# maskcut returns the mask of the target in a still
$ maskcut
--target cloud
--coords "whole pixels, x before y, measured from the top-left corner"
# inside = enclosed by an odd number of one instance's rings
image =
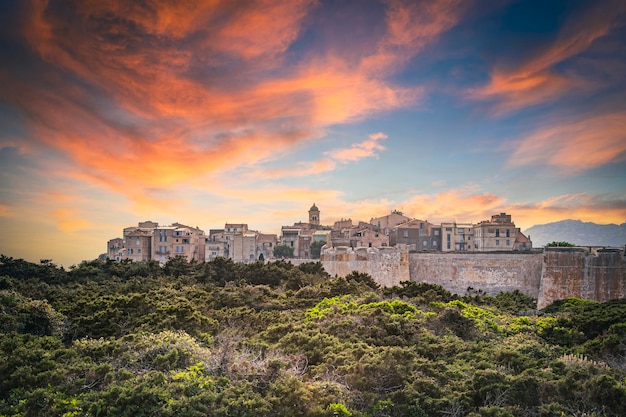
[[[311,0],[287,2],[261,1],[250,2],[204,1],[175,3],[155,0],[143,2],[69,2],[62,8],[52,2],[31,0],[21,28],[22,45],[38,56],[22,71],[16,67],[0,71],[0,80],[6,87],[0,96],[22,111],[29,123],[28,150],[43,147],[70,158],[59,162],[55,173],[106,187],[144,206],[153,196],[149,189],[174,187],[197,178],[274,159],[315,136],[327,126],[358,121],[374,113],[415,105],[423,96],[423,88],[394,85],[388,78],[419,51],[456,22],[459,1],[430,2],[418,7],[409,2],[392,1],[388,2],[386,28],[376,44],[363,43],[356,63],[340,55],[311,50],[298,57],[289,51],[305,26],[305,19],[318,4]],[[331,151],[326,158],[296,167],[301,174],[334,169],[336,164],[374,156],[383,149],[379,138],[372,138],[349,149]],[[408,21],[418,18],[423,28],[418,30]],[[267,174],[276,177],[290,172],[275,170]],[[374,70],[371,62],[386,62]]]
[[[469,91],[469,98],[496,101],[492,110],[497,115],[511,112],[522,108],[556,100],[564,95],[577,91],[588,89],[598,81],[592,81],[572,71],[567,72],[557,69],[557,66],[589,49],[595,41],[609,34],[616,25],[617,17],[626,10],[626,3],[620,1],[608,0],[609,1],[595,3],[580,13],[569,18],[554,41],[542,47],[521,62],[500,63],[492,70],[489,84]]]
[[[554,166],[572,172],[578,172],[595,168],[608,163],[626,160],[626,112],[614,113],[590,116],[581,120],[566,120],[548,124],[521,140],[508,160],[508,166],[515,167],[529,165],[545,165]]]
[[[457,0],[430,0],[418,2],[407,0],[389,0],[386,17],[387,29],[386,34],[378,41],[376,51],[363,59],[360,65],[365,72],[370,74],[394,72],[403,68],[405,64],[427,45],[433,42],[443,33],[455,26],[472,2]]]
[[[58,229],[66,234],[72,235],[79,231],[87,229],[91,227],[91,223],[87,219],[80,217],[80,213],[79,210],[68,208],[58,208],[53,211],[53,215],[56,221]]]
[[[370,134],[368,139],[362,142],[353,145],[349,148],[336,149],[326,152],[326,155],[332,159],[341,163],[354,162],[367,157],[377,157],[377,152],[384,151],[386,148],[379,142],[389,138],[386,134],[379,132],[371,135]]]
[[[335,170],[338,164],[344,164],[356,162],[362,159],[370,157],[378,157],[378,153],[387,149],[379,142],[389,138],[386,134],[379,132],[378,133],[370,134],[367,140],[354,144],[348,148],[340,148],[324,152],[325,157],[309,162],[298,162],[295,167],[289,168],[270,168],[255,170],[248,177],[271,179],[287,177],[304,177],[312,175],[317,175]]]
[[[0,217],[10,217],[13,215],[11,209],[9,205],[0,203]]]

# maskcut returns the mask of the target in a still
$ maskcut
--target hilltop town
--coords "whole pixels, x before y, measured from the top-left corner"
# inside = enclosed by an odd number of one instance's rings
[[[123,237],[107,241],[107,258],[119,261],[127,259],[134,261],[155,260],[163,264],[171,257],[180,256],[200,262],[209,261],[221,257],[244,263],[287,257],[298,259],[318,259],[322,250],[334,248],[383,248],[394,247],[409,251],[452,252],[476,252],[527,251],[532,249],[532,242],[513,222],[510,214],[500,213],[477,223],[466,223],[448,222],[437,224],[405,216],[402,212],[395,210],[385,216],[373,218],[368,222],[345,219],[337,221],[331,226],[321,224],[320,210],[314,202],[308,212],[308,222],[298,222],[288,226],[282,226],[280,235],[264,233],[249,229],[246,223],[226,223],[222,229],[212,229],[207,233],[201,229],[178,223],[166,226],[148,220],[123,229]]]

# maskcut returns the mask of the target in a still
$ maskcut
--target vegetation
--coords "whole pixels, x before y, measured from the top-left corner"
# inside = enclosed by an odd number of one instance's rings
[[[552,241],[545,246],[548,247],[574,247],[577,245],[564,241]]]
[[[322,247],[327,243],[324,241],[315,241],[311,243],[310,248],[310,254],[312,259],[320,259],[321,253],[321,251]]]
[[[174,257],[163,268],[153,262],[88,261],[64,271],[49,261],[36,264],[0,255],[0,416],[158,416],[351,416],[355,417],[496,416],[626,416],[626,299],[602,303],[573,299],[562,300],[533,315],[534,300],[518,292],[489,296],[469,288],[466,296],[455,296],[437,285],[408,282],[393,288],[381,288],[366,274],[352,273],[345,277],[329,277],[318,262],[296,266],[284,261],[244,265],[222,258],[201,264]]]
[[[294,249],[292,246],[285,244],[277,244],[276,246],[275,244],[273,251],[274,257],[279,258],[293,258],[294,256]]]

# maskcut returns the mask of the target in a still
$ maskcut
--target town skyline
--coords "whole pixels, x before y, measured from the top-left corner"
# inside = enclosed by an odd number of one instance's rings
[[[41,257],[66,266],[99,256],[103,243],[123,228],[149,219],[166,225],[178,222],[206,230],[228,223],[247,223],[251,229],[277,234],[281,225],[307,221],[306,210],[314,201],[321,209],[323,223],[331,224],[343,217],[366,221],[398,209],[407,216],[431,222],[479,222],[496,213],[511,213],[520,229],[567,219],[604,224],[626,222],[626,3],[618,0],[585,1],[579,0],[515,0],[490,4],[468,0],[265,1],[131,2],[117,0],[104,2],[10,0],[0,3],[0,231],[0,253],[37,262]]]

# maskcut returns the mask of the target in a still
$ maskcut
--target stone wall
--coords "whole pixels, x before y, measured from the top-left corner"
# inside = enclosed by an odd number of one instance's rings
[[[538,302],[538,308],[543,308],[555,300],[573,297],[603,302],[608,300],[626,297],[626,264],[623,251],[617,249],[547,248],[544,255],[541,285]]]
[[[320,259],[326,271],[332,276],[345,276],[349,274],[353,271],[369,274],[379,285],[387,287],[397,286],[402,281],[407,281],[411,279],[409,271],[409,255],[408,251],[395,248],[358,248],[354,249],[349,247],[330,247],[332,248],[324,249]]]
[[[469,286],[476,290],[482,290],[490,295],[496,295],[501,292],[509,292],[518,290],[537,299],[540,287],[543,259],[542,253],[524,254],[484,253],[411,253],[410,258],[410,276],[412,281],[438,284],[449,291],[461,295],[465,295]]]
[[[323,250],[321,261],[326,271],[332,276],[345,276],[354,271],[370,274],[379,285],[390,287],[407,280],[437,284],[453,293],[464,295],[470,287],[476,290],[481,290],[490,295],[518,290],[537,299],[539,309],[558,299],[573,297],[603,302],[613,299],[626,297],[626,261],[624,250],[596,248],[547,248],[544,253],[413,253],[393,247],[380,249],[337,247]]]

